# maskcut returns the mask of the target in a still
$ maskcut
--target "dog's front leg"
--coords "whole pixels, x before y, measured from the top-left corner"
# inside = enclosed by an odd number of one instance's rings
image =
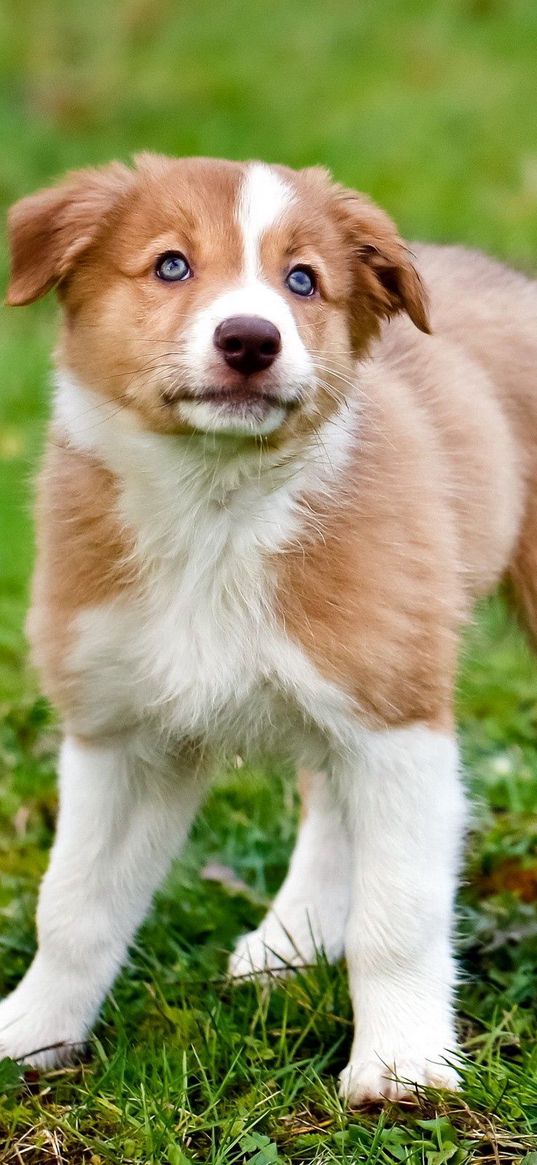
[[[102,742],[83,742],[71,737],[65,740],[60,759],[60,809],[57,832],[49,867],[41,888],[38,911],[38,949],[32,965],[15,991],[0,1004],[0,1057],[8,1056],[41,1066],[64,1061],[83,1044],[105,996],[126,957],[127,948],[150,905],[151,899],[188,831],[206,784],[181,761],[154,753],[147,738],[139,731]]]
[[[422,725],[361,734],[356,757],[342,763],[341,779],[352,839],[352,887],[346,949],[355,1022],[355,1034],[349,1063],[341,1075],[341,1093],[351,1105],[382,1098],[397,1099],[413,1094],[420,1084],[452,1089],[457,1087],[457,1074],[453,1064],[456,1048],[453,1012],[455,970],[451,948],[452,913],[465,821],[465,803],[459,775],[456,742],[449,736]]]

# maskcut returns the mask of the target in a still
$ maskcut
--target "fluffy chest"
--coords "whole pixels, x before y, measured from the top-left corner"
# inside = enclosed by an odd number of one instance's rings
[[[241,555],[212,529],[212,537],[200,526],[197,552],[187,556],[181,565],[174,559],[149,570],[138,593],[88,610],[81,614],[72,665],[85,677],[84,730],[108,731],[127,724],[152,721],[164,735],[177,741],[194,738],[222,751],[252,753],[268,751],[304,756],[317,755],[324,734],[344,713],[345,699],[342,693],[322,679],[298,645],[289,640],[274,610],[274,580],[271,560],[264,551],[246,541]]]
[[[138,721],[150,715],[175,736],[209,736],[223,731],[223,723],[245,714],[246,705],[274,683],[274,669],[264,648],[271,634],[266,606],[269,587],[261,572],[244,561],[240,574],[226,561],[197,575],[191,561],[180,571],[175,564],[167,564],[151,574],[136,593],[86,611],[80,616],[73,666],[84,673],[95,697],[85,703],[94,706],[93,716]]]

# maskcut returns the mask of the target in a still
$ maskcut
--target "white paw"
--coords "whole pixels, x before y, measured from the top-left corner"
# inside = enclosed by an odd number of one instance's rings
[[[46,997],[37,997],[34,991],[27,990],[23,981],[15,991],[0,1003],[0,1060],[7,1057],[37,1067],[50,1067],[68,1062],[80,1054],[84,1047],[85,1033],[77,1022],[59,1006],[59,1002]]]
[[[419,1054],[412,1055],[408,1050],[399,1056],[392,1054],[384,1059],[374,1055],[369,1058],[353,1058],[340,1075],[339,1095],[351,1107],[368,1103],[411,1099],[416,1100],[421,1085],[456,1092],[460,1086],[458,1074],[448,1061],[453,1058],[443,1053],[429,1057]]]
[[[264,934],[262,926],[259,929],[243,936],[239,939],[230,957],[227,971],[231,977],[238,980],[258,976],[284,975],[290,971],[304,965],[306,961],[300,952],[282,934],[279,939]]]
[[[294,970],[314,964],[322,951],[330,961],[334,961],[342,954],[343,940],[343,924],[337,935],[327,936],[327,928],[311,922],[308,910],[303,908],[301,912],[281,920],[271,911],[257,930],[243,936],[238,941],[229,961],[229,975],[238,979],[261,975],[283,975]]]

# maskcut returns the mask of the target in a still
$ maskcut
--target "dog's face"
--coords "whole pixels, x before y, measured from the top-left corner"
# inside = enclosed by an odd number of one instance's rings
[[[177,433],[216,432],[283,441],[288,434],[314,429],[350,395],[354,360],[365,352],[382,319],[405,310],[419,329],[428,331],[423,289],[408,252],[389,219],[362,196],[333,184],[324,170],[293,171],[282,167],[141,155],[132,170],[119,164],[71,174],[57,187],[22,200],[11,211],[10,224],[13,262],[8,304],[26,304],[56,285],[66,317],[58,358],[79,380],[122,408],[133,411],[142,425],[153,431]]]

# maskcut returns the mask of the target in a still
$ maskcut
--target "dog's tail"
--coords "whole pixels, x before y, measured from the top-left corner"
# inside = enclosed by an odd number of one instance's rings
[[[520,533],[507,573],[507,593],[510,603],[514,608],[534,650],[537,652],[537,488],[532,496],[530,496]]]

